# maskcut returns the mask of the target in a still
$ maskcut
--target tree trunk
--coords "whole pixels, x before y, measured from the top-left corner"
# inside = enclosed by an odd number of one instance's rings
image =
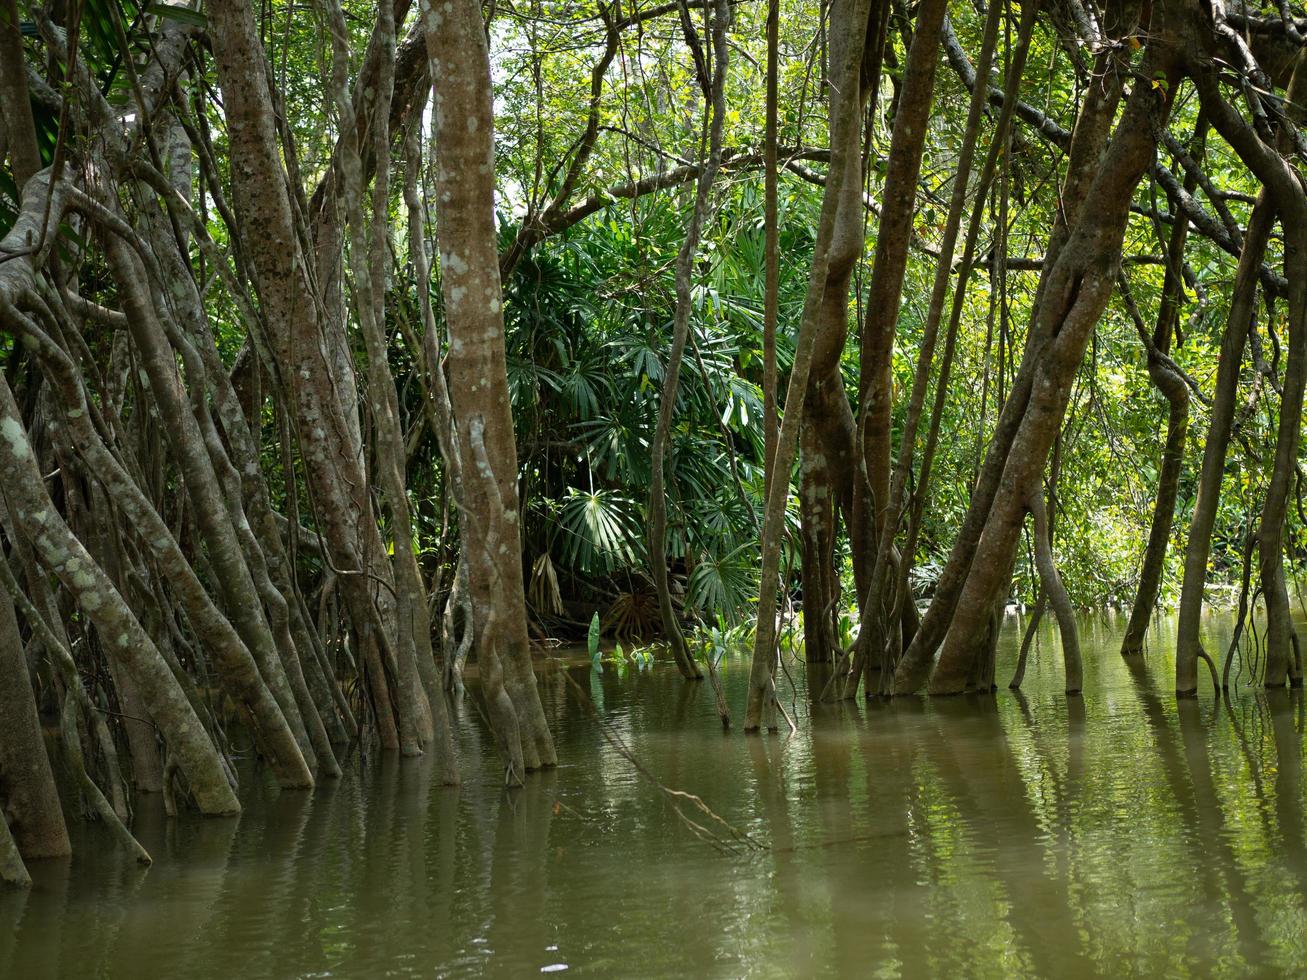
[[[721,166],[723,147],[722,140],[725,112],[725,86],[728,69],[726,34],[730,13],[726,0],[714,0],[711,32],[713,59],[710,77],[700,77],[700,87],[710,94],[707,160],[696,183],[695,201],[675,265],[675,302],[672,343],[664,373],[658,417],[651,446],[651,476],[648,503],[650,569],[657,596],[663,632],[683,678],[699,680],[703,675],[686,643],[672,604],[666,555],[667,497],[665,486],[666,455],[679,389],[679,379],[693,311],[692,282],[695,259],[704,224],[708,220],[712,187]]]
[[[859,85],[871,0],[842,0],[832,7],[831,161],[814,250],[813,264],[803,311],[765,509],[761,542],[761,571],[758,615],[745,720],[745,732],[758,731],[773,694],[773,672],[777,654],[777,590],[779,583],[780,548],[791,471],[802,422],[815,346],[829,341],[829,330],[844,330],[843,317],[837,325],[820,314],[828,282],[839,279],[856,261],[862,243],[861,159],[862,102]]]
[[[6,589],[0,588],[0,829],[7,823],[20,854],[27,859],[67,856],[72,851],[43,736],[11,597]]]
[[[891,419],[893,395],[892,358],[908,252],[916,209],[916,193],[932,104],[940,46],[940,33],[947,7],[945,0],[922,0],[919,6],[896,109],[884,187],[884,195],[861,340],[859,434],[867,481],[856,482],[853,527],[874,529],[868,534],[856,533],[854,541],[870,541],[873,552],[860,558],[863,566],[870,569],[885,520],[889,502],[892,430]]]
[[[805,660],[809,663],[832,663],[835,658],[835,646],[832,626],[839,612],[840,596],[839,574],[834,562],[834,550],[838,501],[835,497],[837,482],[831,472],[832,467],[825,452],[825,444],[815,432],[814,415],[810,407],[800,435],[800,457],[799,488],[801,535],[801,570]]]
[[[0,812],[0,885],[22,888],[30,887],[31,879],[8,826],[7,826]]]
[[[778,429],[778,370],[776,358],[776,337],[779,315],[778,137],[778,98],[779,0],[769,0],[766,26],[767,46],[764,140],[764,248],[765,279],[764,284],[763,363],[764,500],[768,494],[773,471]]]
[[[25,68],[26,64],[20,31],[20,19],[16,0],[0,0],[0,125],[4,130],[12,162],[12,174],[15,184],[20,190],[33,175],[41,169],[41,161],[29,96]],[[5,154],[0,151],[0,167],[4,162]]]
[[[1194,507],[1189,524],[1177,628],[1176,655],[1176,692],[1185,696],[1196,692],[1200,639],[1200,624],[1207,570],[1233,420],[1238,401],[1238,384],[1244,350],[1256,308],[1258,275],[1275,218],[1275,208],[1264,188],[1259,194],[1249,221],[1231,293],[1230,305],[1220,347],[1216,381]]]
[[[1064,415],[1076,369],[1112,289],[1134,189],[1155,156],[1156,134],[1166,124],[1179,71],[1173,36],[1177,26],[1165,23],[1166,10],[1155,10],[1145,69],[1165,84],[1135,87],[1108,148],[1088,177],[1081,208],[1044,279],[1032,317],[1022,368],[1001,418],[962,532],[956,541],[949,565],[968,569],[956,599],[943,587],[931,606],[938,618],[929,630],[930,613],[896,673],[895,690],[904,694],[918,689],[930,671],[930,645],[939,626],[948,624],[943,649],[929,682],[932,694],[964,691],[972,669],[972,637],[978,634],[995,603],[1004,597],[1030,486],[1038,481]],[[980,529],[972,555],[958,555],[968,544],[968,525]]]
[[[343,199],[350,235],[349,253],[355,309],[367,349],[372,415],[376,429],[374,469],[379,474],[384,502],[391,515],[392,566],[396,592],[393,655],[398,664],[401,746],[407,754],[418,754],[426,745],[443,754],[451,743],[442,691],[436,676],[425,587],[414,550],[415,542],[406,484],[406,460],[395,382],[389,367],[385,318],[385,278],[389,259],[390,107],[394,82],[395,26],[391,7],[383,2],[373,42],[380,51],[373,95],[375,101],[371,129],[376,160],[372,215],[364,215],[364,174],[361,142],[364,130],[356,116],[347,78],[348,29],[339,3],[330,4],[334,47],[334,86],[343,130],[360,136],[358,140],[343,139],[340,149]],[[439,768],[448,770],[450,760],[440,759]]]
[[[1083,687],[1082,663],[1074,608],[1057,570],[1052,549],[1051,534],[1042,485],[1037,484],[1031,490],[1028,504],[1032,519],[1036,562],[1042,590],[1054,612],[1058,621],[1064,660],[1065,690],[1067,694],[1078,694]]]
[[[216,748],[150,636],[141,626],[115,587],[61,518],[45,490],[28,437],[7,382],[0,378],[0,475],[20,533],[30,542],[43,566],[57,576],[100,635],[106,654],[118,660],[136,681],[146,705],[202,813],[209,815],[239,814],[240,807]]]
[[[899,562],[892,561],[893,544],[903,515],[905,493],[913,462],[916,439],[953,263],[953,257],[964,209],[985,98],[984,86],[974,86],[971,99],[941,244],[914,380],[905,415],[897,461],[886,487],[886,498],[879,503],[885,515],[872,536],[871,564],[859,595],[860,633],[844,694],[855,697],[863,672],[874,663],[882,668],[882,688],[903,649],[902,638],[891,627],[908,607],[915,611],[907,583],[915,546],[915,533],[910,529],[907,546]],[[987,78],[997,43],[1001,10],[992,7],[987,15],[977,72]],[[998,149],[1004,142],[1011,113],[1001,115],[993,143],[984,165],[977,194],[977,211],[982,206]],[[1019,77],[1034,20],[1033,4],[1023,14],[1021,40],[1011,70]],[[976,228],[973,220],[956,289],[959,302],[965,291]],[[919,169],[922,146],[907,148],[915,151]],[[886,184],[886,200],[897,196]],[[873,271],[873,291],[879,284]]]
[[[1260,134],[1222,99],[1213,77],[1196,78],[1204,111],[1211,116],[1214,125],[1247,166],[1261,179],[1280,216],[1284,239],[1284,264],[1287,287],[1288,353],[1281,391],[1279,421],[1271,475],[1267,486],[1258,534],[1259,570],[1267,611],[1265,685],[1280,688],[1287,682],[1301,684],[1301,671],[1283,566],[1283,539],[1290,487],[1295,476],[1301,431],[1304,391],[1307,387],[1307,193],[1288,156],[1297,152],[1300,138],[1295,121],[1302,113],[1297,107],[1307,92],[1307,52],[1298,52],[1284,101],[1288,109],[1280,124],[1276,147],[1264,143]],[[1177,663],[1177,691],[1183,691],[1180,680]]]
[[[367,687],[382,747],[399,749],[398,708],[403,699],[393,700],[384,659],[383,615],[378,608],[377,579],[389,586],[389,572],[348,417],[354,406],[343,404],[336,357],[324,356],[328,312],[310,279],[310,269],[288,188],[264,54],[247,0],[226,0],[209,11],[211,37],[227,125],[232,182],[243,241],[257,285],[262,318],[267,324],[266,348],[289,402],[316,522],[323,535],[333,570],[337,573],[363,661]],[[250,323],[257,338],[258,324]]]
[[[850,289],[856,258],[834,263],[828,270],[817,313],[820,326],[816,331],[800,443],[800,517],[804,529],[802,569],[805,604],[805,655],[816,662],[829,661],[833,655],[832,635],[828,625],[842,604],[840,577],[828,568],[837,526],[841,519],[850,539],[856,592],[865,593],[874,543],[869,525],[863,518],[856,488],[864,481],[856,426],[841,364],[848,337]],[[872,0],[858,78],[861,111],[875,104],[880,85],[889,3],[884,0]],[[859,160],[865,172],[866,133],[860,135]],[[809,571],[822,575],[818,580],[809,581]],[[814,608],[818,621],[807,625]],[[809,593],[818,600],[814,607]],[[808,650],[810,640],[818,645]]]
[[[1307,207],[1302,207],[1284,224],[1285,274],[1289,282],[1288,353],[1283,380],[1273,466],[1265,497],[1258,534],[1259,572],[1267,613],[1264,685],[1271,688],[1283,687],[1287,681],[1294,686],[1302,685],[1302,666],[1296,651],[1297,646],[1284,567],[1284,531],[1291,485],[1297,473],[1297,460],[1301,436],[1304,392],[1307,387],[1307,224]]]
[[[1167,362],[1171,341],[1177,327],[1183,286],[1182,265],[1188,222],[1176,221],[1168,247],[1166,268],[1157,322],[1147,352],[1147,367],[1151,382],[1168,402],[1167,433],[1161,458],[1153,513],[1138,585],[1121,650],[1124,656],[1140,655],[1150,619],[1158,598],[1179,488],[1189,417],[1189,392],[1185,381]]]
[[[421,6],[433,86],[441,277],[450,342],[448,359],[449,389],[460,444],[467,448],[463,477],[468,534],[461,543],[467,555],[476,633],[475,648],[482,670],[491,721],[506,757],[510,781],[521,781],[524,770],[556,764],[556,755],[537,690],[528,639],[520,541],[516,450],[507,381],[503,315],[494,212],[495,176],[491,79],[484,23],[476,0],[451,0],[439,8],[429,0]]]

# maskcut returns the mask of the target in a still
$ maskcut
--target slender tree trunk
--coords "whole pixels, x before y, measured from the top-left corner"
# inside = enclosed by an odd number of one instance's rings
[[[692,282],[695,260],[703,228],[709,216],[712,186],[721,167],[725,110],[725,85],[728,68],[726,33],[730,15],[726,0],[714,0],[711,31],[713,59],[710,77],[700,78],[701,87],[710,93],[707,158],[697,182],[695,201],[675,265],[675,302],[672,343],[664,373],[659,412],[651,447],[651,477],[648,504],[650,565],[664,633],[681,674],[687,679],[702,679],[702,674],[685,641],[672,602],[666,557],[667,497],[665,485],[666,455],[679,387],[680,374],[693,311]]]
[[[1153,110],[1159,102],[1164,117],[1170,106],[1170,89],[1150,88],[1151,102],[1138,92],[1128,105],[1123,123],[1107,143],[1128,63],[1115,46],[1099,55],[1095,75],[1102,80],[1091,88],[1076,124],[1057,216],[1048,242],[1021,365],[1000,415],[965,518],[921,626],[896,669],[893,690],[899,694],[919,691],[930,677],[937,647],[951,634],[956,641],[942,688],[959,689],[971,672],[967,649],[1006,583],[1001,581],[1024,517],[1025,490],[1040,471],[1059,426],[1074,369],[1112,286],[1101,275],[1118,261],[1131,195],[1155,151]],[[1127,32],[1132,12],[1127,7],[1117,12],[1119,33]],[[1167,50],[1156,57],[1164,77],[1175,57]]]
[[[424,332],[420,342],[413,345],[413,354],[425,367],[419,374],[425,412],[440,449],[445,467],[446,494],[454,499],[461,538],[468,541],[474,533],[467,519],[462,471],[462,457],[452,417],[452,408],[439,353],[436,321],[431,300],[431,277],[422,206],[417,187],[423,161],[420,126],[412,122],[405,136],[404,184],[403,192],[408,218],[408,244],[418,289],[418,297]],[[472,637],[471,613],[467,612],[464,642],[455,650],[448,643],[444,650],[444,676],[435,695],[430,695],[436,740],[436,774],[443,784],[452,785],[458,782],[451,726],[444,690],[447,686],[461,692],[462,660]],[[467,556],[461,554],[446,612],[448,618],[456,606],[463,604],[466,612],[469,606],[464,602],[467,576]],[[425,92],[418,96],[417,119],[427,100]],[[429,626],[425,644],[430,648]],[[454,685],[447,684],[446,679],[454,679]]]
[[[764,140],[764,260],[765,267],[763,345],[763,408],[765,499],[768,494],[773,475],[778,429],[778,371],[776,357],[776,338],[779,315],[778,137],[778,68],[779,0],[769,0],[766,26],[767,46]]]
[[[955,544],[950,564],[967,542],[968,523],[981,528],[973,555],[963,556],[968,573],[956,600],[949,594],[935,596],[949,633],[929,683],[932,694],[962,692],[972,671],[973,643],[992,607],[1004,596],[1030,487],[1039,478],[1064,414],[1074,376],[1093,329],[1112,292],[1133,191],[1155,155],[1156,134],[1166,123],[1179,70],[1175,46],[1176,22],[1166,23],[1170,11],[1154,9],[1145,68],[1166,84],[1134,88],[1114,136],[1088,182],[1078,216],[1045,277],[1032,318],[1023,365],[1003,413],[963,530]],[[896,690],[902,693],[917,690],[930,668],[928,648],[914,656],[911,648],[896,672]],[[931,639],[925,622],[913,644],[925,646]]]
[[[120,662],[138,684],[146,705],[202,813],[210,815],[238,814],[240,807],[213,742],[154,644],[128,607],[119,592],[61,518],[45,490],[35,457],[7,382],[0,378],[0,476],[20,533],[31,543],[43,565],[56,575],[101,636],[106,653]]]
[[[1301,139],[1295,122],[1302,116],[1299,104],[1307,93],[1307,52],[1298,52],[1284,101],[1287,110],[1281,122],[1275,147],[1263,142],[1261,134],[1241,118],[1221,97],[1213,78],[1195,76],[1204,109],[1211,117],[1213,124],[1249,168],[1261,179],[1280,216],[1284,237],[1284,264],[1287,289],[1288,352],[1282,385],[1279,421],[1271,475],[1267,487],[1258,534],[1259,570],[1267,611],[1265,684],[1281,688],[1287,680],[1300,685],[1301,671],[1283,566],[1283,539],[1290,487],[1295,476],[1301,431],[1304,391],[1307,387],[1307,192],[1288,157],[1296,154]],[[1185,690],[1177,662],[1177,691],[1185,694]]]
[[[349,254],[355,307],[366,345],[373,418],[376,428],[375,465],[392,522],[392,563],[396,592],[394,657],[398,664],[401,746],[407,754],[418,754],[426,744],[442,750],[450,743],[448,732],[435,730],[435,724],[448,725],[430,644],[431,629],[426,604],[426,591],[414,552],[414,534],[407,492],[404,443],[394,379],[389,368],[385,322],[385,274],[389,259],[387,233],[389,218],[390,132],[388,124],[394,80],[395,27],[391,6],[382,3],[376,35],[381,52],[376,73],[372,130],[376,160],[372,215],[364,215],[364,176],[360,141],[345,139],[341,145],[342,194],[350,235]],[[343,131],[363,135],[347,80],[348,30],[341,6],[330,3],[334,47],[334,85]]]
[[[262,317],[268,328],[266,343],[295,424],[315,520],[324,537],[333,571],[337,573],[364,665],[366,683],[382,746],[399,749],[398,710],[387,679],[385,624],[378,606],[377,579],[389,586],[389,572],[348,417],[354,406],[344,404],[335,358],[323,355],[329,313],[313,287],[285,171],[264,54],[247,0],[225,0],[209,11],[213,48],[227,125],[232,181],[244,246],[256,281]]]
[[[891,669],[902,649],[900,637],[891,629],[904,607],[913,603],[907,589],[907,568],[913,557],[906,553],[899,563],[892,562],[893,543],[901,521],[908,476],[911,471],[917,433],[953,265],[953,256],[965,206],[985,97],[984,86],[974,86],[941,244],[918,362],[904,420],[898,459],[886,488],[886,497],[880,504],[886,516],[877,529],[871,567],[860,602],[860,632],[844,696],[855,697],[863,672],[874,663]],[[987,78],[996,47],[1002,10],[995,6],[988,11],[977,72]],[[981,176],[978,204],[984,198],[995,155],[991,152]],[[965,291],[967,267],[966,261],[955,288],[960,295]],[[1003,143],[1007,120],[1001,120],[995,138],[995,147]],[[1023,40],[1028,39],[1033,13],[1023,20]],[[1018,60],[1024,62],[1025,45],[1020,48]],[[887,200],[895,195],[886,183]],[[969,257],[973,246],[969,240],[965,253]],[[879,286],[873,270],[873,292]],[[919,162],[922,146],[914,148]],[[866,415],[863,424],[871,424],[871,414]],[[898,563],[905,567],[894,574]]]
[[[1238,385],[1243,353],[1256,309],[1258,275],[1275,218],[1275,207],[1263,188],[1258,197],[1249,220],[1231,294],[1230,305],[1220,347],[1216,381],[1194,507],[1189,524],[1177,628],[1176,659],[1176,692],[1183,695],[1196,693],[1200,638],[1200,624],[1207,570],[1233,420],[1238,401]]]
[[[26,63],[20,31],[20,19],[16,0],[0,0],[0,124],[4,129],[12,164],[12,173],[16,186],[21,189],[33,175],[41,169],[41,161],[29,96],[25,68]],[[0,151],[0,166],[4,163],[4,153]]]
[[[803,586],[805,601],[805,654],[816,662],[829,661],[833,655],[831,623],[842,603],[840,578],[826,566],[840,520],[848,532],[854,559],[855,586],[859,595],[866,590],[870,562],[863,560],[875,546],[869,542],[869,526],[862,519],[856,488],[861,481],[862,467],[855,419],[846,388],[841,362],[847,340],[850,317],[849,300],[855,261],[832,263],[822,288],[813,353],[800,440],[800,520],[804,529]],[[870,111],[878,97],[889,7],[887,0],[872,0],[859,73],[860,111]],[[858,156],[865,174],[867,138],[863,132]],[[820,576],[810,581],[809,572]]]
[[[854,527],[875,529],[871,533],[854,532],[854,542],[869,541],[873,550],[884,526],[889,502],[891,457],[892,357],[907,258],[916,210],[916,192],[931,110],[940,48],[940,33],[947,7],[945,0],[923,0],[918,7],[896,111],[884,187],[884,195],[861,340],[859,434],[867,481],[855,484]],[[870,569],[875,553],[862,556],[861,563]]]
[[[777,593],[785,506],[813,360],[813,351],[833,325],[820,315],[827,283],[855,263],[862,243],[861,158],[862,101],[859,86],[871,0],[840,0],[831,9],[833,83],[831,87],[831,161],[814,250],[813,265],[800,326],[765,509],[761,545],[761,572],[758,616],[745,720],[745,732],[759,730],[765,709],[774,695],[774,666],[777,655]],[[842,321],[834,327],[844,329]]]
[[[0,829],[7,823],[19,852],[26,859],[66,856],[72,852],[57,791],[45,746],[11,596],[7,590],[0,588]]]
[[[1258,533],[1259,572],[1267,612],[1265,686],[1273,688],[1302,685],[1302,666],[1297,654],[1297,645],[1284,567],[1284,531],[1291,485],[1297,474],[1297,461],[1301,438],[1304,392],[1307,387],[1307,226],[1307,207],[1300,207],[1292,220],[1284,223],[1285,273],[1290,285],[1288,304],[1288,352],[1281,392],[1279,418],[1271,476],[1268,483]]]
[[[1182,470],[1189,414],[1189,392],[1185,381],[1167,362],[1173,337],[1179,326],[1180,307],[1183,301],[1183,265],[1189,225],[1187,221],[1176,221],[1166,245],[1166,267],[1156,323],[1150,342],[1137,319],[1147,352],[1147,367],[1151,382],[1168,402],[1167,434],[1161,458],[1155,503],[1138,585],[1122,646],[1122,655],[1141,655],[1148,625],[1159,595]],[[1200,113],[1192,140],[1194,156],[1200,156],[1205,142],[1207,123]],[[1197,184],[1197,173],[1187,173],[1183,188],[1191,194]]]
[[[835,649],[832,626],[839,612],[840,585],[834,561],[838,501],[833,497],[837,482],[831,471],[832,466],[824,451],[825,443],[816,432],[809,405],[809,417],[801,431],[799,488],[801,528],[801,564],[805,658],[808,663],[830,663],[834,661]]]
[[[1065,689],[1068,694],[1080,693],[1083,685],[1082,662],[1074,609],[1055,564],[1052,548],[1051,534],[1042,485],[1037,484],[1031,490],[1028,504],[1033,526],[1036,562],[1042,590],[1054,612],[1058,621],[1064,660]]]
[[[1159,595],[1183,465],[1189,414],[1189,391],[1184,379],[1167,364],[1171,340],[1177,327],[1183,284],[1181,266],[1188,225],[1185,221],[1177,221],[1172,232],[1157,323],[1147,351],[1147,367],[1151,381],[1168,402],[1167,433],[1162,453],[1151,525],[1137,589],[1121,650],[1124,656],[1141,655],[1148,625]]]

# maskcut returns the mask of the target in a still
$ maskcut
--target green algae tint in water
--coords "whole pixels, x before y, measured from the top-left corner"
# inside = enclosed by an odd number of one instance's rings
[[[455,789],[433,787],[423,762],[388,758],[312,795],[281,794],[248,774],[240,820],[168,820],[144,804],[136,829],[157,863],[140,871],[94,830],[82,832],[73,864],[37,866],[31,894],[0,894],[0,977],[526,976],[540,973],[599,976],[1300,976],[1307,968],[1307,876],[1302,769],[1304,707],[1300,692],[1242,692],[1225,706],[1204,698],[1178,704],[1171,693],[1170,625],[1153,634],[1145,665],[1132,669],[1117,654],[1122,623],[1087,618],[1081,625],[1087,667],[1084,698],[1064,697],[1055,634],[1043,630],[1023,695],[809,707],[802,689],[795,696],[799,733],[791,737],[721,734],[709,686],[683,683],[669,664],[646,672],[572,669],[611,727],[666,784],[696,793],[767,848],[745,857],[723,855],[690,836],[660,794],[603,738],[559,671],[541,678],[563,765],[509,795],[470,705],[459,709],[465,784]],[[747,661],[723,665],[731,705],[743,704]],[[1005,624],[999,678],[1009,677],[1020,622]]]

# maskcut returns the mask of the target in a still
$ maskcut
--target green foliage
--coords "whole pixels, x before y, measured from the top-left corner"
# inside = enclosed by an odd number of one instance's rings
[[[723,615],[718,615],[713,623],[704,626],[688,639],[692,648],[706,663],[715,666],[730,656],[748,652],[752,648],[754,637],[754,627],[752,622],[729,623]]]

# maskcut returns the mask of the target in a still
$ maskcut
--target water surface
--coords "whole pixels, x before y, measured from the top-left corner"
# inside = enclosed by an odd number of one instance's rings
[[[541,678],[563,765],[509,793],[470,704],[460,707],[464,785],[435,787],[421,760],[380,759],[313,794],[282,794],[255,773],[245,775],[245,813],[237,820],[165,819],[155,806],[144,806],[135,828],[157,863],[139,870],[93,829],[80,832],[74,862],[35,866],[31,894],[0,894],[0,977],[526,976],[548,971],[593,976],[1185,976],[1301,975],[1307,967],[1307,856],[1302,769],[1304,709],[1301,693],[1242,690],[1227,704],[1173,698],[1169,623],[1153,635],[1144,666],[1133,670],[1116,653],[1123,623],[1095,616],[1081,622],[1086,694],[1065,697],[1055,635],[1044,629],[1022,694],[809,706],[801,668],[791,668],[797,735],[722,735],[708,686],[683,684],[669,664],[642,671],[570,669],[609,727],[662,783],[698,795],[764,848],[744,855],[724,854],[691,835],[658,789],[606,738],[561,670]],[[748,663],[742,658],[723,666],[731,705],[742,706]],[[1011,616],[1004,629],[999,676],[1009,678],[1020,622]]]

